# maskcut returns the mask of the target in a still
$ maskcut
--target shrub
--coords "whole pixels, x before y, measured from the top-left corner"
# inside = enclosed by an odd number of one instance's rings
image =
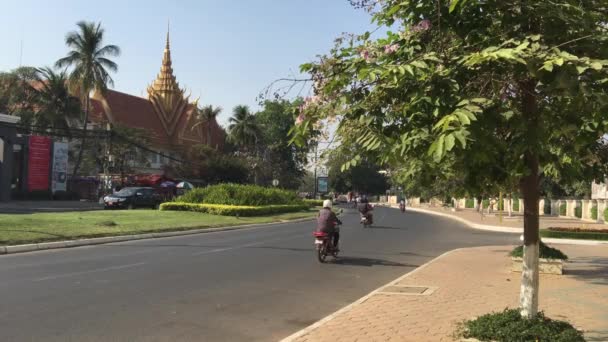
[[[593,220],[597,220],[598,216],[598,209],[597,205],[594,205],[591,209],[591,217]]]
[[[551,229],[544,229],[539,231],[542,237],[551,238],[577,239],[588,240],[604,240],[604,241],[608,240],[608,232],[604,233],[605,232],[599,232],[577,231],[559,231]]]
[[[321,207],[323,204],[323,200],[309,199],[305,199],[304,202],[308,204],[311,207]]]
[[[567,211],[567,204],[565,203],[561,203],[559,210],[559,215],[564,216],[566,215]]]
[[[520,208],[519,207],[519,198],[513,198],[512,201],[512,211],[517,212],[519,212]]]
[[[548,246],[541,241],[539,250],[540,252],[540,258],[551,259],[557,259],[566,260],[569,258],[564,253],[557,249]],[[510,256],[515,257],[523,257],[523,246],[517,246],[510,252]]]
[[[543,211],[545,215],[550,215],[551,213],[551,200],[549,198],[545,198]]]
[[[474,199],[470,198],[467,198],[465,202],[465,208],[474,208]]]
[[[258,206],[241,206],[229,205],[207,204],[194,203],[176,202],[168,202],[160,205],[160,210],[165,211],[191,211],[224,216],[240,216],[244,217],[251,216],[257,216],[293,212],[305,210],[309,208],[309,205],[305,204],[276,205]]]
[[[580,218],[582,218],[582,207],[578,206],[576,207],[575,208],[575,217]]]
[[[475,338],[484,341],[541,341],[564,342],[572,342],[585,341],[582,332],[576,329],[570,324],[563,321],[553,320],[545,317],[543,312],[539,312],[534,319],[527,319],[523,318],[518,309],[506,309],[502,312],[487,314],[479,317],[473,320],[466,321],[459,324],[459,330],[457,334],[465,338]]]
[[[490,204],[490,203],[489,199],[486,199],[482,200],[483,209],[484,208],[488,208]]]
[[[605,208],[603,215],[604,213],[604,221],[607,222],[608,222],[608,208]]]
[[[302,200],[298,198],[295,192],[273,188],[269,188],[253,185],[225,184],[216,185],[194,189],[175,199],[176,202],[215,204],[246,206],[286,205],[287,204],[302,204]]]

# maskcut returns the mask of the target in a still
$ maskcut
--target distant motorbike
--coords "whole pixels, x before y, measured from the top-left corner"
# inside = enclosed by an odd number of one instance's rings
[[[365,215],[361,215],[361,219],[360,223],[362,224],[364,228],[371,227],[371,226],[373,223],[373,215],[370,213],[369,213]]]
[[[317,258],[320,263],[324,263],[328,255],[332,255],[335,259],[338,255],[338,250],[334,248],[333,244],[332,237],[329,233],[321,232],[314,232],[313,235],[315,238],[315,251]],[[339,224],[335,229],[339,232]]]
[[[405,212],[405,205],[404,203],[400,203],[399,206],[400,209],[402,213]]]

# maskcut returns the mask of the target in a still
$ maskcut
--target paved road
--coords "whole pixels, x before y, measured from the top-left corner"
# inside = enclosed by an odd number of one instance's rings
[[[444,252],[459,247],[489,245],[516,244],[518,235],[471,230],[451,220],[415,213],[402,214],[395,209],[377,208],[374,228],[364,229],[358,225],[358,217],[354,211],[346,210],[343,217],[342,240],[343,256],[334,263],[320,264],[314,259],[310,222],[285,224],[242,230],[23,254],[0,256],[0,341],[270,341],[282,338],[308,325]]]

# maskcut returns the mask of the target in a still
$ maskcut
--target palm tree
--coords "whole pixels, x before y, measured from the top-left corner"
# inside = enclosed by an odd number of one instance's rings
[[[259,135],[260,128],[254,114],[251,113],[248,106],[240,105],[234,108],[233,115],[229,120],[229,125],[228,129],[229,133],[229,138],[232,142],[246,150],[248,150],[251,145],[254,145],[254,150],[256,149]]]
[[[67,33],[65,40],[66,45],[71,49],[68,53],[66,57],[59,59],[56,63],[56,67],[72,67],[69,77],[71,89],[81,96],[85,105],[83,133],[80,149],[73,173],[74,177],[77,173],[81,162],[85,144],[86,132],[90,106],[90,93],[93,91],[105,92],[108,85],[113,86],[113,81],[107,70],[116,72],[118,68],[116,63],[106,57],[120,55],[120,48],[115,45],[107,45],[103,46],[104,30],[99,23],[81,21],[76,24],[79,30]]]
[[[211,142],[211,124],[220,113],[221,113],[222,109],[221,107],[213,107],[212,104],[201,108],[197,108],[198,122],[191,128],[193,129],[198,126],[206,123],[207,127],[207,134],[205,140],[206,144],[210,146]]]
[[[34,124],[43,128],[50,128],[54,130],[59,130],[64,134],[69,134],[70,122],[78,118],[81,111],[81,103],[78,98],[71,95],[68,88],[68,78],[66,72],[57,72],[47,67],[48,68],[37,69],[37,78],[41,87],[37,91],[37,97],[36,102],[38,109],[34,117]]]

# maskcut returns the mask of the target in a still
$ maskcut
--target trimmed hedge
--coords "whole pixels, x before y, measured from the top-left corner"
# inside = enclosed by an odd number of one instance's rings
[[[547,229],[543,229],[539,231],[541,237],[550,238],[578,239],[585,240],[608,240],[608,233],[588,232],[561,231],[551,230]]]
[[[189,211],[205,213],[224,216],[240,216],[244,217],[253,216],[258,216],[283,213],[301,211],[309,209],[309,205],[305,204],[279,205],[255,206],[237,206],[231,205],[209,204],[188,203],[182,202],[168,202],[160,205],[160,211]]]
[[[605,208],[603,215],[604,213],[604,221],[607,222],[608,222],[608,208]]]
[[[304,202],[308,204],[311,207],[320,207],[323,205],[323,201],[325,200],[308,199],[304,199]]]
[[[474,208],[474,199],[470,198],[467,198],[465,202],[465,208]]]
[[[598,216],[598,209],[597,205],[591,208],[591,217],[593,220],[597,220]]]
[[[176,202],[215,204],[242,206],[256,206],[279,205],[295,204],[302,205],[302,201],[295,192],[274,188],[269,188],[253,185],[247,185],[233,184],[225,183],[202,188],[197,188],[189,191],[185,194],[175,199]]]
[[[519,212],[519,206],[520,206],[519,202],[519,198],[513,198],[512,201],[512,211],[517,212]]]
[[[559,215],[561,216],[565,216],[567,212],[567,205],[566,203],[562,203],[560,206],[559,211]]]

